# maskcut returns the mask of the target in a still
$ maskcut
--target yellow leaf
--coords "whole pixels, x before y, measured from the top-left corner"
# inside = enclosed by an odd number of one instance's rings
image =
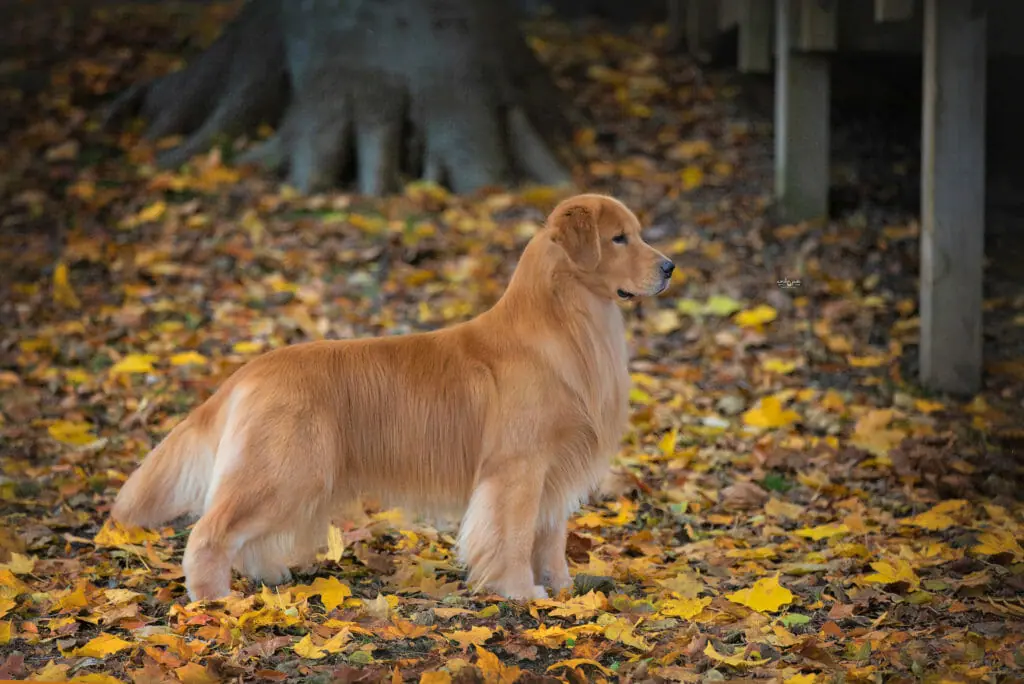
[[[106,633],[102,633],[82,646],[72,651],[70,655],[74,656],[95,657],[93,658],[104,659],[113,654],[131,647],[132,643],[125,641],[114,635]]]
[[[297,585],[292,590],[296,597],[319,595],[326,610],[330,612],[343,603],[345,599],[352,595],[349,587],[335,577],[326,578],[318,577],[309,585]]]
[[[742,303],[725,295],[712,295],[704,304],[699,307],[699,312],[718,317],[722,317],[731,315],[742,309]]]
[[[240,354],[252,354],[260,352],[263,348],[263,344],[261,342],[253,341],[241,341],[233,345],[233,351]]]
[[[822,539],[844,535],[850,533],[850,528],[844,524],[837,524],[833,523],[810,528],[803,528],[795,531],[796,535],[818,541]]]
[[[540,644],[548,648],[559,648],[568,639],[574,637],[574,633],[560,626],[553,626],[549,627],[541,624],[538,628],[523,630],[522,634],[533,642]]]
[[[476,664],[484,676],[485,680],[489,684],[512,684],[522,675],[522,670],[515,666],[506,666],[499,660],[497,656],[478,645],[473,645],[478,655]]]
[[[682,141],[676,144],[667,152],[667,156],[672,159],[679,159],[688,161],[712,153],[712,148],[709,141],[702,139]]]
[[[800,674],[789,677],[784,680],[783,684],[814,684],[817,680],[817,675],[812,673],[807,674]]]
[[[56,303],[67,308],[74,309],[81,309],[81,303],[70,283],[67,264],[62,260],[57,265],[54,270],[52,286],[53,290],[53,298]]]
[[[860,418],[856,424],[850,441],[851,445],[864,450],[882,460],[887,462],[889,452],[896,446],[900,444],[906,435],[905,431],[887,428],[894,416],[894,412],[890,409],[872,409]]]
[[[222,681],[221,679],[209,671],[207,667],[195,662],[191,662],[181,667],[175,668],[174,672],[178,677],[182,684],[217,684]]]
[[[853,355],[848,355],[847,360],[850,366],[862,368],[872,368],[884,365],[889,362],[889,357],[882,355],[871,355],[862,357],[858,357]]]
[[[73,446],[84,446],[92,443],[97,440],[97,436],[92,433],[92,425],[86,422],[58,420],[48,427],[48,432],[51,437],[61,443]]]
[[[705,655],[714,660],[736,668],[762,665],[766,660],[762,658],[747,660],[741,655],[724,655],[718,652],[711,643],[708,643],[703,651]]]
[[[699,187],[703,184],[704,174],[703,170],[699,166],[693,165],[688,165],[681,173],[682,188],[686,191]]]
[[[956,521],[947,514],[957,512],[968,504],[966,500],[951,500],[940,503],[927,511],[912,517],[899,520],[901,524],[916,526],[933,531],[944,530],[956,524]]]
[[[123,358],[110,368],[110,374],[130,374],[149,373],[155,371],[152,364],[157,360],[156,356],[149,354],[129,354]]]
[[[783,501],[777,498],[773,497],[764,505],[764,512],[766,516],[780,518],[797,519],[803,514],[804,510],[802,506]]]
[[[336,563],[341,561],[345,548],[342,532],[338,527],[330,524],[328,532],[328,543],[327,550],[316,557],[321,561],[328,560]]]
[[[680,315],[677,311],[666,308],[656,310],[648,318],[652,332],[659,335],[664,335],[679,329],[681,325]]]
[[[468,649],[470,645],[482,645],[493,636],[493,631],[487,627],[479,626],[475,626],[468,630],[458,631],[453,631],[444,635],[455,641],[464,649]]]
[[[920,399],[915,399],[914,404],[917,411],[928,414],[945,408],[944,403]]]
[[[658,446],[659,450],[665,458],[671,458],[675,453],[676,446],[678,441],[678,428],[674,428],[667,432],[659,441]]]
[[[9,570],[15,574],[27,574],[31,573],[35,566],[36,558],[13,552],[10,561],[4,564],[0,564],[0,568]]]
[[[766,396],[761,399],[758,405],[746,411],[743,415],[743,421],[747,426],[766,428],[775,428],[787,426],[800,418],[799,414],[791,409],[783,409],[782,401],[776,396]]]
[[[709,597],[703,598],[677,599],[666,600],[659,611],[662,615],[674,617],[681,617],[687,620],[691,620],[700,614],[713,600]]]
[[[795,362],[787,361],[777,358],[769,358],[762,362],[761,367],[764,371],[769,372],[783,374],[788,374],[794,371],[797,365]]]
[[[121,679],[108,675],[99,673],[90,673],[83,675],[78,675],[69,680],[67,680],[69,684],[123,684]]]
[[[570,617],[580,620],[592,617],[606,608],[607,600],[603,593],[591,590],[587,594],[575,597],[563,602],[554,601],[546,602],[538,602],[540,607],[557,606],[549,613],[553,617]]]
[[[550,666],[545,670],[549,672],[554,669],[565,668],[570,668],[574,669],[583,665],[588,665],[596,668],[607,676],[612,677],[614,672],[592,659],[581,658],[558,661]]]
[[[757,328],[776,319],[777,313],[773,307],[762,304],[752,309],[741,311],[736,314],[733,319],[736,324],[743,327]]]
[[[66,679],[66,673],[71,667],[67,664],[57,664],[52,659],[42,669],[35,672],[32,679],[41,682],[64,682]]]
[[[327,653],[325,650],[313,644],[310,633],[307,633],[299,642],[294,645],[293,650],[300,657],[308,659],[320,659],[326,657]]]
[[[624,618],[613,618],[613,621],[606,625],[604,632],[605,638],[622,643],[642,651],[648,651],[651,647],[641,636],[634,633],[634,625],[629,624]]]
[[[149,542],[154,542],[160,539],[159,533],[139,527],[125,526],[108,518],[102,528],[94,537],[93,542],[98,546],[122,546],[130,544],[139,545]]]
[[[142,209],[136,216],[137,221],[140,223],[156,221],[162,217],[166,211],[167,206],[165,202],[161,201],[157,201]]]
[[[978,539],[979,543],[971,549],[973,553],[981,555],[997,555],[1008,553],[1018,560],[1024,560],[1024,551],[1013,533],[1005,530],[993,530],[979,535]]]
[[[18,604],[15,600],[7,598],[0,598],[0,618],[4,617]]]
[[[11,641],[13,632],[13,622],[8,620],[9,621],[0,621],[0,645],[6,645]]]
[[[436,671],[434,672],[426,672],[422,673],[418,684],[451,684],[452,678],[448,672],[442,671]]]
[[[176,354],[170,358],[170,362],[173,366],[196,365],[206,364],[208,360],[204,355],[194,351],[189,351]]]
[[[907,561],[902,559],[896,559],[892,562],[882,561],[871,563],[871,568],[875,570],[874,574],[864,576],[863,580],[870,583],[889,584],[900,582],[906,582],[913,590],[920,586],[920,579]]]
[[[778,574],[771,577],[759,579],[752,587],[734,592],[726,596],[728,600],[748,607],[759,612],[774,612],[793,601],[794,596],[791,592],[780,584]]]

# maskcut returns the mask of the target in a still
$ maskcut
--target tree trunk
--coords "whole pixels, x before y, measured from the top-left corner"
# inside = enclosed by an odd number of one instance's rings
[[[555,185],[570,180],[556,148],[569,134],[560,93],[520,34],[513,9],[500,0],[249,0],[215,43],[186,68],[144,84],[135,85],[115,100],[107,115],[107,126],[139,113],[148,120],[147,138],[183,134],[184,143],[159,155],[160,166],[177,166],[210,147],[217,135],[240,136],[265,122],[277,127],[273,136],[245,153],[238,161],[259,163],[268,169],[285,173],[290,184],[307,193],[356,179],[358,192],[374,196],[392,191],[402,178],[420,178],[446,184],[460,194],[484,186],[529,181]]]

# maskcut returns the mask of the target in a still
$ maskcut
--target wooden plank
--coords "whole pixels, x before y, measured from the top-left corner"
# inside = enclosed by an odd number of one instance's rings
[[[718,0],[715,4],[717,8],[717,27],[719,31],[726,31],[736,24],[741,20],[741,5],[747,0]]]
[[[922,147],[922,211],[920,301],[920,377],[922,384],[934,390],[956,394],[972,394],[981,387],[983,332],[982,325],[985,200],[986,20],[984,5],[973,0],[925,0]]]
[[[780,218],[792,221],[826,219],[828,211],[830,135],[830,76],[828,56],[793,51],[793,12],[800,0],[776,0],[775,125],[775,192]]]
[[[739,9],[739,29],[738,70],[747,73],[769,73],[772,67],[772,34],[773,8],[771,3],[764,0],[742,0]]]
[[[685,26],[688,52],[699,60],[704,61],[709,60],[711,48],[718,33],[717,21],[718,11],[714,0],[686,0],[686,7]]]
[[[913,18],[915,13],[915,0],[874,0],[874,17],[876,22],[891,22],[908,20]]]
[[[798,0],[799,6],[797,19],[798,27],[798,33],[796,45],[799,49],[806,51],[831,51],[837,49],[837,26],[838,4],[837,0]]]

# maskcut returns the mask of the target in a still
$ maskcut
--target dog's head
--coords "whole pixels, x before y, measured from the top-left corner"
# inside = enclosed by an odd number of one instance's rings
[[[642,239],[640,222],[632,211],[616,199],[598,194],[583,194],[563,200],[547,218],[552,240],[564,250],[575,271],[590,290],[603,297],[629,299],[637,296],[653,296],[661,293],[668,287],[674,267],[674,263]]]

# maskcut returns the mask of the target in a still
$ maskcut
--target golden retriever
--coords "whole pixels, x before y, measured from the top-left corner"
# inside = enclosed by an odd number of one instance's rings
[[[297,344],[266,353],[239,369],[207,400],[175,427],[125,482],[111,510],[112,519],[129,525],[157,526],[185,514],[198,516],[182,560],[190,599],[216,599],[229,594],[232,566],[252,579],[272,585],[290,580],[290,568],[311,562],[324,543],[331,514],[362,495],[423,512],[462,512],[457,548],[471,586],[516,599],[546,598],[545,584],[556,591],[571,584],[565,549],[568,518],[605,475],[627,427],[629,378],[624,322],[616,300],[663,293],[670,280],[674,264],[642,239],[639,219],[618,200],[588,193],[561,201],[526,247],[505,292],[493,308],[466,322],[436,331],[390,337]]]

